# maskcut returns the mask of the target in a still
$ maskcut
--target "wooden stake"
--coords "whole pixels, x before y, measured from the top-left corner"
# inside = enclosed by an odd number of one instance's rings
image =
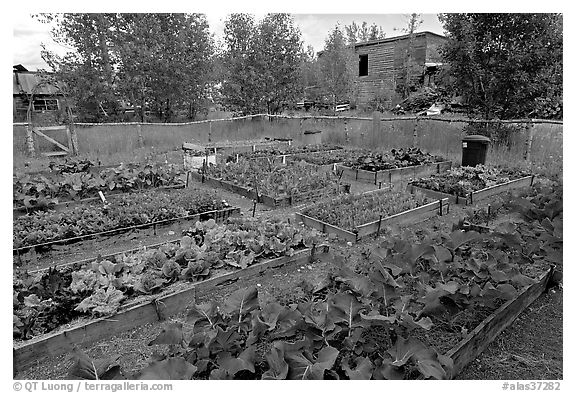
[[[144,141],[142,133],[141,124],[139,124],[136,126],[138,138],[138,146],[141,148],[145,147],[144,146]]]
[[[254,200],[253,203],[252,217],[255,217],[256,206],[257,204],[257,200]]]
[[[381,230],[382,215],[380,215],[379,218],[378,226],[376,234],[376,238],[377,237],[379,236],[380,228]]]

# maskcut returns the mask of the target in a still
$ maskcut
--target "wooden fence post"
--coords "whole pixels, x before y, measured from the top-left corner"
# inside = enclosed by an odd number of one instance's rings
[[[302,141],[303,135],[303,120],[301,117],[299,120],[299,127],[300,135],[299,135]]]
[[[349,144],[350,142],[349,134],[348,129],[348,122],[347,118],[344,118],[344,122],[345,140],[346,144]]]
[[[36,155],[34,144],[34,139],[32,129],[32,127],[30,123],[26,124],[26,136],[27,148],[29,153],[31,157],[35,157]]]
[[[372,130],[372,145],[374,148],[377,144],[376,145],[377,140],[376,140],[378,135],[379,136],[381,132],[381,113],[377,111],[373,111]]]
[[[78,139],[73,120],[73,117],[71,109],[68,105],[66,111],[68,116],[69,122],[69,139],[70,143],[69,146],[71,150],[73,155],[78,155],[79,153]]]
[[[418,125],[419,121],[417,118],[416,121],[413,132],[413,140],[412,145],[413,147],[417,147],[418,145]]]
[[[210,119],[209,124],[208,141],[209,142],[213,141],[212,140],[212,122]]]
[[[137,124],[138,145],[138,147],[143,148],[144,146],[144,141],[142,133],[142,129],[141,124]]]
[[[527,124],[528,132],[526,143],[526,147],[525,150],[524,159],[529,162],[531,161],[531,153],[532,145],[534,134],[534,125],[532,121],[531,121]]]

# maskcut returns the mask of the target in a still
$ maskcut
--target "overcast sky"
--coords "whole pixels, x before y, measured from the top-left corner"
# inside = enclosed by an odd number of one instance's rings
[[[375,23],[383,28],[387,37],[403,34],[400,30],[407,24],[407,14],[315,14],[293,13],[296,25],[300,28],[305,47],[311,44],[316,51],[321,50],[328,33],[338,22],[341,26],[351,24],[354,20],[358,25],[365,20],[369,25]],[[21,64],[30,70],[35,70],[39,68],[47,68],[40,55],[42,42],[50,49],[60,54],[64,53],[67,49],[55,43],[50,36],[50,25],[43,24],[32,18],[28,12],[13,13],[13,64]],[[226,17],[229,12],[206,12],[210,28],[216,39],[221,38]],[[443,30],[436,14],[423,14],[423,22],[418,31],[429,31],[442,34]],[[264,13],[252,12],[257,19],[263,18]]]

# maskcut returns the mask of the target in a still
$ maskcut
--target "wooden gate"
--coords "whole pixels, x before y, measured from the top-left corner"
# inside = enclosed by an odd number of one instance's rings
[[[46,152],[41,151],[38,152],[43,156],[62,156],[75,154],[74,144],[73,141],[73,137],[69,127],[65,125],[61,126],[57,126],[35,127],[32,128],[32,133],[38,137],[42,138],[46,141],[50,143],[52,147],[56,147],[58,149],[55,151],[50,151]],[[65,144],[62,143],[51,137],[46,134],[49,132],[54,132],[57,131],[65,131],[67,140]]]

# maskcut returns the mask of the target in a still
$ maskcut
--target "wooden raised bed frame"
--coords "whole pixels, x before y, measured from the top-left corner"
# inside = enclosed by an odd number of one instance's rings
[[[85,198],[84,199],[61,202],[47,208],[46,210],[53,211],[51,210],[58,211],[65,210],[79,205],[101,201],[100,196]],[[40,211],[40,209],[22,207],[13,208],[13,217],[16,218],[20,216],[25,215],[31,212]],[[169,190],[182,189],[186,187],[186,184],[182,183],[168,186],[152,188],[148,188],[142,191],[151,191],[156,190],[160,191],[165,190]],[[132,192],[118,193],[105,195],[106,199],[110,201],[128,195],[140,192],[138,189]]]
[[[368,223],[356,227],[356,232],[352,232],[308,216],[298,212],[295,212],[296,220],[308,226],[316,229],[324,233],[332,233],[345,240],[353,243],[373,234],[378,234],[383,227],[396,224],[410,224],[420,222],[435,215],[441,215],[449,213],[449,202],[447,197],[428,204]]]
[[[288,206],[318,198],[319,195],[323,196],[336,195],[341,192],[349,192],[350,186],[346,184],[337,186],[339,188],[326,188],[289,196],[275,198],[270,196],[257,193],[255,189],[250,189],[224,181],[213,178],[192,171],[188,173],[187,178],[192,178],[193,180],[202,182],[212,187],[226,190],[256,201],[270,207],[283,207]]]
[[[456,376],[470,363],[481,354],[496,337],[510,325],[514,322],[514,320],[554,282],[553,278],[555,270],[552,265],[549,270],[540,277],[537,282],[523,289],[512,299],[506,302],[490,315],[473,330],[469,334],[466,338],[462,340],[454,347],[445,354],[452,359],[454,366],[452,378]]]
[[[492,196],[514,189],[532,186],[534,181],[534,175],[531,175],[500,184],[477,191],[469,193],[466,197],[444,193],[420,187],[410,184],[407,185],[407,191],[413,193],[417,191],[432,198],[448,198],[452,204],[470,205]]]
[[[352,168],[337,164],[336,165],[336,170],[338,173],[342,172],[343,174],[342,178],[376,185],[379,183],[397,183],[437,173],[442,173],[452,168],[452,161],[444,161],[431,164],[427,164],[377,171],[375,172]]]
[[[158,221],[126,227],[118,228],[96,233],[83,235],[70,238],[55,240],[43,243],[21,247],[13,249],[13,255],[16,254],[25,253],[30,250],[45,247],[50,247],[54,245],[70,243],[83,241],[93,237],[114,235],[137,229],[153,228],[155,236],[157,226],[164,226],[176,223],[182,221],[193,223],[200,220],[206,220],[213,218],[218,222],[224,221],[226,219],[231,216],[240,214],[240,207],[231,207],[220,210],[208,211],[187,216]]]
[[[158,296],[146,303],[133,306],[127,304],[118,312],[110,317],[100,318],[60,332],[47,334],[30,340],[13,348],[13,366],[15,372],[20,371],[30,366],[48,356],[58,356],[70,352],[75,345],[88,345],[100,340],[151,322],[161,321],[186,310],[191,303],[196,301],[199,291],[205,291],[228,282],[260,274],[269,269],[279,267],[287,264],[300,265],[310,263],[316,253],[328,253],[328,245],[322,245],[309,249],[299,250],[292,256],[285,256],[254,264],[246,268],[202,281],[191,283],[189,287],[171,294]]]

